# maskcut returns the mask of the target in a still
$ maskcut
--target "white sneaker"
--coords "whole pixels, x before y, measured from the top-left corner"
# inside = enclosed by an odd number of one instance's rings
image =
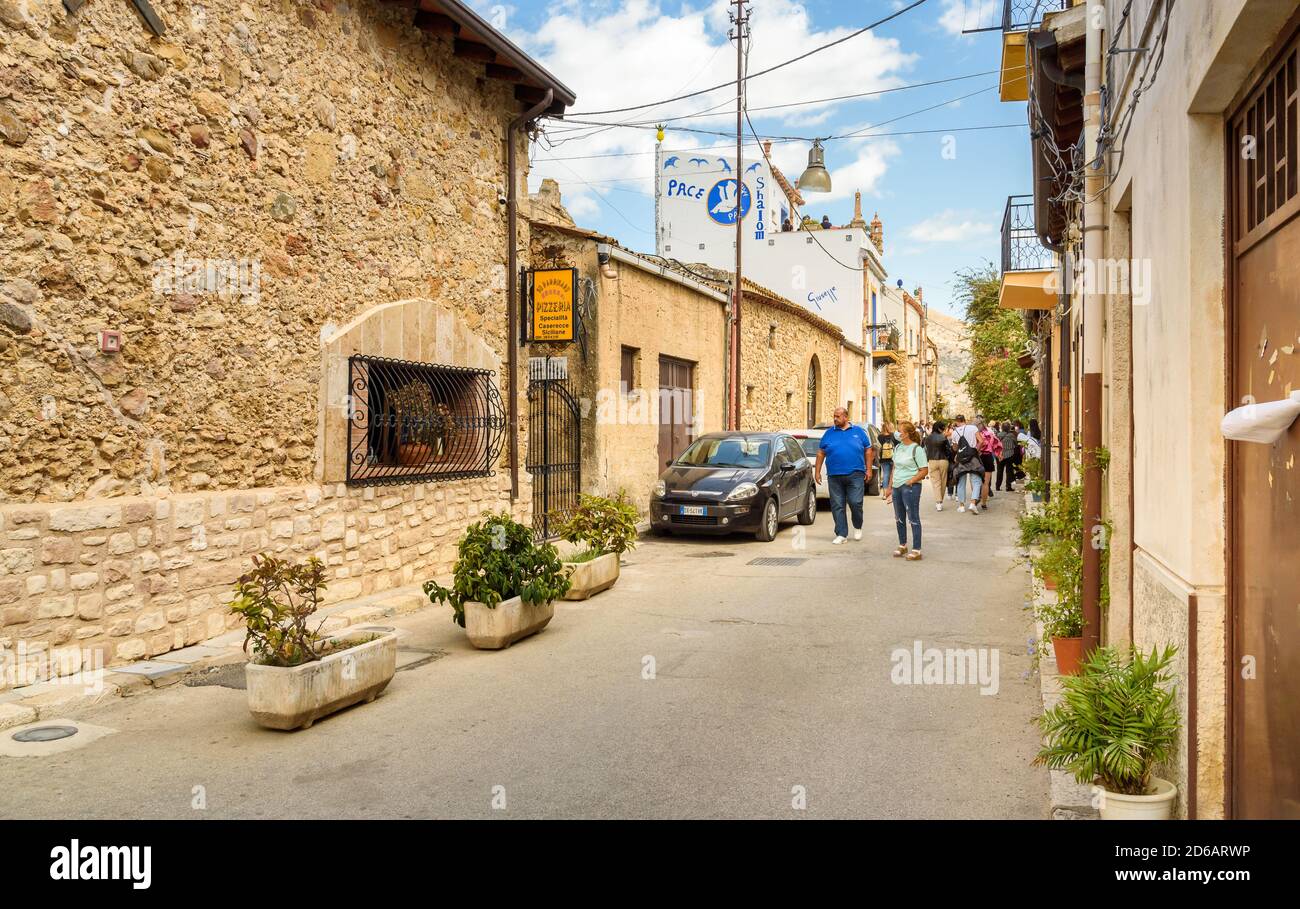
[[[861,541],[862,537],[862,533],[861,529],[855,529],[853,532],[853,539],[856,541]]]
[[[935,507],[937,512],[941,512],[943,511],[943,507],[942,503],[936,503]]]
[[[966,509],[965,505],[959,503],[958,507],[958,511],[959,513],[963,513],[967,510]]]
[[[842,544],[846,541],[847,537],[836,535],[832,541],[832,545],[838,545]]]
[[[979,514],[979,506],[976,504],[970,504],[969,509],[970,513],[975,514]]]

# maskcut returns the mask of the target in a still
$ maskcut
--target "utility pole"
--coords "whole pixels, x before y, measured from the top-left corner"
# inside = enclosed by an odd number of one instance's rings
[[[743,291],[742,276],[743,222],[743,132],[745,87],[744,76],[744,47],[749,19],[746,7],[749,0],[731,0],[730,5],[737,8],[731,17],[735,27],[734,34],[737,52],[736,147],[735,179],[736,183],[735,236],[735,261],[731,329],[732,337],[730,370],[731,376],[731,398],[729,402],[731,411],[728,415],[729,428],[737,430],[741,428],[741,414],[742,402],[740,390],[741,372],[741,314]]]
[[[1109,543],[1097,536],[1101,525],[1101,470],[1097,457],[1102,439],[1101,427],[1103,339],[1102,324],[1104,303],[1097,281],[1103,253],[1104,205],[1101,196],[1104,190],[1104,172],[1099,141],[1103,51],[1102,36],[1104,0],[1093,0],[1086,11],[1084,120],[1085,150],[1083,245],[1084,249],[1082,410],[1083,524],[1082,567],[1083,652],[1086,656],[1100,645],[1101,547]]]

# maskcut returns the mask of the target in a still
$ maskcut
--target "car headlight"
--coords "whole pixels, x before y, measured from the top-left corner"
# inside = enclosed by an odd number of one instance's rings
[[[666,493],[666,485],[664,480],[658,480],[654,488],[653,495],[657,498],[662,498]]]
[[[734,501],[752,498],[758,494],[758,489],[757,485],[751,482],[746,482],[738,485],[726,496],[726,501]]]

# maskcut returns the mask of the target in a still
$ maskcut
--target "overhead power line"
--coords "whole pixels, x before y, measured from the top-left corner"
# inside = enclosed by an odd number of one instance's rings
[[[836,40],[829,42],[802,54],[762,70],[746,75],[743,81],[748,81],[791,65],[850,40],[886,23],[923,4],[928,0],[916,0],[898,10]],[[708,88],[649,103],[613,109],[574,112],[573,116],[588,116],[623,113],[651,108],[707,94],[725,88],[736,85],[739,80],[734,79]]]

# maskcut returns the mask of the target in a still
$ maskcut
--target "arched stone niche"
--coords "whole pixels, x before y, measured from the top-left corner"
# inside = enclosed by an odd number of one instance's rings
[[[455,311],[428,299],[410,299],[377,306],[322,338],[321,402],[317,441],[316,476],[320,482],[341,483],[346,481],[349,448],[348,429],[350,407],[349,358],[356,353],[439,365],[460,366],[492,370],[500,377],[500,358],[482,337],[467,327]]]

